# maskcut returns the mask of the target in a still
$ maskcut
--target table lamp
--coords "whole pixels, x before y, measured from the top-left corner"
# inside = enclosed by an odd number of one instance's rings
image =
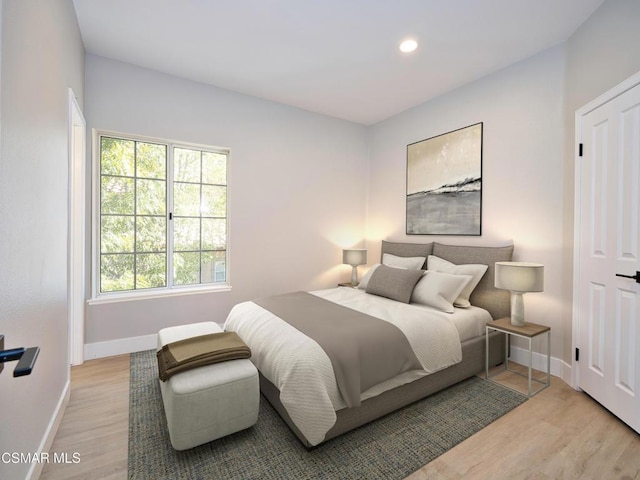
[[[367,263],[367,249],[349,249],[347,250],[343,250],[343,264],[347,264],[352,266],[352,271],[351,282],[354,286],[358,285],[357,272],[357,265],[363,265]]]
[[[511,293],[511,324],[515,326],[525,326],[524,313],[524,307],[523,294],[527,292],[542,292],[544,287],[544,268],[543,264],[520,262],[495,262],[495,287],[499,289],[509,290]]]

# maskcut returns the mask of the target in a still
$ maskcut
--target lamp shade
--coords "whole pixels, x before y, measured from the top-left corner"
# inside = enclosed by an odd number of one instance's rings
[[[514,292],[542,292],[544,288],[544,267],[542,264],[521,262],[495,262],[495,287],[501,289],[508,290]]]
[[[350,249],[348,250],[343,250],[343,264],[347,264],[352,266],[365,265],[367,262],[367,249]]]

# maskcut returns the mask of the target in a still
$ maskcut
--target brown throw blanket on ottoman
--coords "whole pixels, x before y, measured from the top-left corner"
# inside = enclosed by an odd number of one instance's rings
[[[231,360],[251,358],[251,352],[249,348],[235,332],[222,332],[194,337],[170,343],[164,346],[157,353],[159,376],[163,382],[167,380],[172,376],[183,371],[206,365]]]

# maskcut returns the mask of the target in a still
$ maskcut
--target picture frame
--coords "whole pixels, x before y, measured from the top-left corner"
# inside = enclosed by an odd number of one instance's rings
[[[480,236],[482,231],[482,161],[483,123],[481,122],[407,145],[406,196],[406,235],[445,235]]]

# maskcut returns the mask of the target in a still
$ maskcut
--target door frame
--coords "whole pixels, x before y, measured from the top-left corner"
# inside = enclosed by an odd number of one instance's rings
[[[575,114],[574,185],[574,234],[573,245],[574,249],[573,272],[573,296],[572,335],[572,387],[580,391],[579,367],[575,352],[580,348],[580,337],[582,321],[580,315],[578,287],[580,276],[580,261],[581,255],[579,236],[582,224],[581,214],[582,210],[581,198],[582,190],[581,180],[582,176],[582,164],[580,157],[579,145],[583,142],[582,120],[584,116],[640,84],[640,71],[577,110]]]
[[[86,222],[85,216],[86,208],[86,122],[72,89],[69,87],[69,126],[68,149],[69,159],[68,192],[68,310],[69,346],[69,365],[81,365],[84,361],[85,327],[85,260]]]

